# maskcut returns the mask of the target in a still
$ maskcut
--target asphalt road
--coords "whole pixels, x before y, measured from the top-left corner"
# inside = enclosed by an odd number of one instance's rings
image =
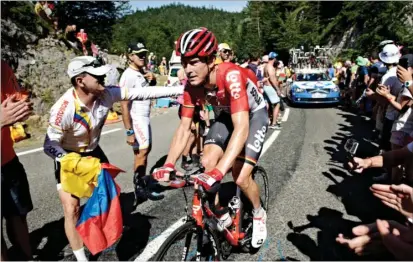
[[[372,197],[368,190],[373,172],[362,175],[352,175],[344,169],[345,155],[342,149],[346,139],[351,136],[361,141],[359,155],[374,155],[378,149],[368,141],[372,124],[365,118],[335,107],[307,107],[305,108],[290,108],[288,119],[279,134],[272,136],[273,131],[269,131],[267,138],[275,139],[273,143],[267,142],[268,148],[258,163],[268,171],[270,179],[270,207],[267,224],[269,237],[259,252],[253,255],[234,252],[228,260],[350,260],[355,259],[346,249],[336,245],[333,240],[339,232],[350,234],[351,227],[362,222],[373,222],[378,216],[391,215],[380,203]],[[184,207],[185,203],[180,190],[164,191],[165,199],[155,202],[148,201],[142,204],[135,210],[131,209],[133,199],[132,174],[133,154],[126,141],[121,122],[105,127],[105,131],[122,128],[102,137],[101,146],[111,162],[128,172],[119,175],[116,180],[123,190],[121,197],[125,227],[123,236],[117,244],[92,259],[101,260],[132,260],[145,258],[159,246],[152,244],[173,224],[185,215]],[[27,216],[36,260],[74,260],[63,230],[63,211],[58,198],[53,172],[53,163],[42,151],[19,156],[27,171],[33,201],[35,209]],[[173,133],[178,123],[177,109],[170,109],[168,113],[152,118],[153,148],[149,158],[149,167],[153,167],[167,153]]]

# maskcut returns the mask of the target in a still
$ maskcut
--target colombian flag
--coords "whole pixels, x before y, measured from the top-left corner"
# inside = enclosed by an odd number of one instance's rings
[[[119,197],[120,193],[120,188],[114,181],[114,177],[120,172],[125,172],[122,170],[109,164],[102,164],[102,168],[98,178],[98,185],[94,190],[92,195],[86,203],[83,211],[76,226],[78,232],[82,238],[86,246],[90,251],[94,255],[110,247],[120,238],[123,229],[123,225],[121,209]]]

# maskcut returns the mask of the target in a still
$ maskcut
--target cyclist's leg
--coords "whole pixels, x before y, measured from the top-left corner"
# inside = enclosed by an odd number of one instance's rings
[[[76,229],[76,224],[79,218],[80,214],[80,200],[76,197],[67,192],[63,191],[60,183],[60,163],[55,160],[55,176],[57,183],[57,188],[64,212],[64,226],[66,235],[68,239],[70,245],[78,261],[85,261],[87,260],[83,246],[83,242],[81,238]],[[100,146],[97,147],[94,151],[85,153],[80,153],[81,156],[90,156],[94,157],[99,158],[101,163],[110,163]],[[71,151],[67,151],[68,153]]]
[[[218,162],[222,157],[227,145],[230,138],[230,133],[232,130],[231,124],[231,120],[230,116],[221,116],[217,118],[217,119],[211,127],[205,139],[203,156],[201,162],[205,169],[205,171],[210,171],[215,168]]]
[[[81,249],[83,246],[83,242],[81,238],[76,229],[76,224],[79,218],[80,212],[80,203],[79,198],[73,196],[69,193],[66,192],[59,188],[59,195],[61,202],[63,206],[64,214],[64,229],[70,245],[73,251]]]
[[[254,114],[250,120],[250,126],[249,133],[244,151],[237,159],[236,163],[234,165],[232,174],[236,183],[244,193],[253,205],[254,209],[260,208],[260,199],[258,186],[252,178],[252,171],[257,162],[263,147],[265,136],[268,128],[268,117],[266,109],[264,108],[254,113]]]
[[[137,144],[134,148],[134,152],[135,156],[134,161],[134,171],[136,176],[138,176],[134,178],[139,179],[145,176],[146,171],[147,159],[149,153],[151,149],[151,136],[150,121],[149,117],[138,117],[132,119],[133,127]]]
[[[253,231],[251,243],[254,248],[260,247],[264,242],[267,236],[266,221],[266,211],[261,207],[260,198],[260,191],[258,186],[252,178],[252,171],[261,153],[268,127],[268,117],[266,109],[264,108],[254,113],[250,121],[250,127],[245,149],[244,151],[244,155],[239,156],[233,170],[234,179],[239,187],[251,202],[253,206]]]

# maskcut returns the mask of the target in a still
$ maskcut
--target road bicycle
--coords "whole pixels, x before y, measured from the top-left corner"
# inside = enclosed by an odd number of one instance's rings
[[[190,260],[202,261],[200,260],[218,261],[222,259],[227,259],[234,249],[239,251],[252,253],[258,251],[251,246],[253,217],[251,203],[242,193],[239,187],[236,187],[236,195],[228,202],[228,206],[218,211],[214,204],[215,197],[219,190],[219,184],[214,186],[213,193],[207,193],[203,187],[199,185],[195,185],[191,214],[188,210],[188,200],[184,188],[182,191],[186,202],[185,211],[187,215],[185,224],[175,230],[166,240],[155,255],[153,261],[175,261],[179,260],[184,261]],[[260,188],[260,198],[262,207],[268,212],[269,196],[269,190],[268,177],[266,171],[261,166],[257,166],[253,169],[252,176]],[[217,216],[224,214],[229,211],[233,221],[231,226],[220,231],[217,225],[218,221]],[[178,178],[186,181],[187,185],[192,185],[194,173],[203,173],[202,168],[197,171],[191,171],[192,175],[186,174]]]

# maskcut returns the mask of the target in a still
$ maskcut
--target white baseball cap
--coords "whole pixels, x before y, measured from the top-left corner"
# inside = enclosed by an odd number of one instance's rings
[[[268,55],[264,55],[262,58],[262,62],[265,63],[265,62],[269,62],[269,56]]]
[[[218,45],[218,51],[227,50],[232,50],[228,44],[226,43],[222,43]]]
[[[382,51],[379,55],[380,60],[385,63],[388,64],[392,64],[397,63],[399,62],[400,52],[399,54],[399,49],[396,45],[392,44],[388,44],[384,46]]]
[[[68,72],[69,77],[71,78],[78,75],[82,73],[89,73],[89,74],[97,76],[101,76],[105,75],[111,70],[110,66],[106,65],[102,65],[98,60],[91,56],[80,56],[72,59],[69,64],[67,74]]]

